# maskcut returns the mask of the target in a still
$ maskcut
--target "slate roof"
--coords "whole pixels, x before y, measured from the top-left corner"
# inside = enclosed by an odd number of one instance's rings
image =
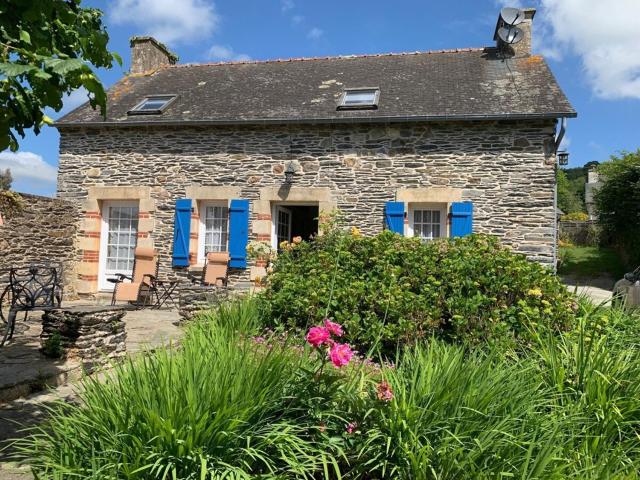
[[[546,118],[575,117],[576,113],[561,90],[544,59],[535,55],[503,60],[494,48],[426,52],[209,64],[192,64],[167,66],[147,75],[129,75],[109,89],[106,120],[86,104],[67,114],[55,124],[59,127],[82,125],[191,124],[373,122]],[[379,107],[374,110],[337,110],[337,105],[344,88],[380,87]],[[147,95],[176,94],[177,98],[160,115],[126,115],[129,111]]]

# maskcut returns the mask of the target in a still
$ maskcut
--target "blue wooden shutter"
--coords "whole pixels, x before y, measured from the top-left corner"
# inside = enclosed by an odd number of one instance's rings
[[[174,267],[185,267],[189,266],[189,251],[190,235],[191,217],[192,199],[177,199],[175,206],[174,235],[173,240],[173,258],[172,263]]]
[[[404,232],[404,202],[386,202],[385,207],[385,223],[387,228],[392,231],[398,233],[403,236]]]
[[[473,206],[472,202],[456,202],[451,204],[451,237],[460,237],[471,234],[473,231]]]
[[[246,251],[248,242],[249,218],[249,201],[242,199],[233,199],[230,204],[229,225],[229,247],[230,261],[229,266],[235,268],[247,268],[247,255]]]

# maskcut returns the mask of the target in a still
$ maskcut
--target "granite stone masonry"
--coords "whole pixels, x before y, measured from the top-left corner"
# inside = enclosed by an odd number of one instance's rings
[[[245,198],[251,201],[250,240],[264,240],[270,237],[270,214],[259,211],[256,206],[265,201],[263,192],[269,188],[286,200],[288,187],[303,199],[306,191],[326,191],[325,203],[343,210],[349,224],[357,227],[365,234],[374,234],[383,230],[385,202],[410,198],[416,192],[435,202],[470,201],[474,204],[473,232],[497,235],[503,242],[532,260],[551,265],[554,258],[554,165],[553,144],[556,120],[492,121],[377,124],[173,127],[163,126],[100,128],[65,127],[61,130],[58,196],[81,209],[98,190],[127,191],[138,189],[144,202],[154,205],[145,220],[150,223],[142,237],[160,251],[161,275],[185,276],[185,269],[171,269],[171,258],[175,199],[182,198],[200,199],[192,192],[209,187],[227,188],[235,192],[227,198]],[[290,161],[295,165],[296,173],[292,187],[284,185],[284,170]],[[232,272],[231,283],[248,286],[248,269]],[[83,212],[92,216],[97,212]]]
[[[65,293],[65,299],[75,296],[75,242],[77,234],[78,213],[75,202],[67,202],[63,200],[21,193],[23,209],[10,218],[5,218],[4,224],[0,226],[0,270],[12,267],[23,267],[32,263],[47,262],[59,262],[63,265]],[[6,280],[0,276],[0,285]]]
[[[128,309],[124,307],[98,306],[74,306],[66,308],[58,309],[45,312],[42,317],[43,328],[41,335],[41,344],[44,345],[54,332],[59,332],[66,359],[79,359],[85,370],[90,372],[99,366],[126,355],[126,338],[125,323],[123,319]]]

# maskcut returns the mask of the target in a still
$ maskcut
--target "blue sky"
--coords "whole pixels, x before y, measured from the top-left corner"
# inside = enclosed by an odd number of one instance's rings
[[[96,6],[105,12],[105,22],[111,38],[110,49],[119,52],[125,61],[123,66],[98,73],[107,87],[124,75],[129,66],[129,36],[149,33],[164,41],[185,63],[227,60],[261,59],[430,50],[491,45],[493,30],[500,7],[507,4],[524,5],[520,1],[478,0],[451,1],[415,0],[378,1],[244,0],[134,0],[86,1],[82,5]],[[524,4],[538,9],[534,22],[534,51],[545,56],[564,91],[578,112],[578,118],[569,120],[565,146],[570,152],[570,166],[578,166],[592,160],[602,161],[615,152],[640,148],[640,32],[637,26],[640,10],[640,0],[532,0]],[[15,177],[14,188],[19,191],[54,195],[59,136],[54,128],[46,127],[39,136],[31,134],[21,141],[19,153],[0,152],[0,168],[11,167]],[[54,118],[79,105],[87,96],[83,91],[69,95],[62,112],[50,115]]]

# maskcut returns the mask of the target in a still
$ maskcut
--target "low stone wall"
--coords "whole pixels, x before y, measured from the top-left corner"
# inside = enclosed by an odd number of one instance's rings
[[[599,233],[597,223],[591,220],[589,221],[563,221],[559,222],[559,238],[564,241],[568,241],[576,245],[587,246],[593,246],[598,244],[599,240]]]
[[[27,194],[20,194],[22,198],[22,209],[11,218],[4,218],[4,224],[0,226],[0,270],[14,266],[21,267],[34,263],[47,262],[62,262],[64,275],[65,298],[75,297],[74,278],[73,272],[75,267],[75,243],[78,216],[72,203],[58,199]],[[4,284],[5,278],[0,278],[0,285]]]
[[[179,286],[179,314],[182,322],[191,320],[200,312],[204,311],[227,300],[231,294],[229,289],[199,286],[186,283]]]
[[[126,332],[123,318],[129,308],[125,306],[78,306],[49,311],[44,313],[42,318],[43,328],[41,335],[41,343],[43,347],[55,332],[59,332],[64,353],[67,359],[79,359],[86,371],[91,372],[97,367],[117,358],[123,357],[126,353]]]

